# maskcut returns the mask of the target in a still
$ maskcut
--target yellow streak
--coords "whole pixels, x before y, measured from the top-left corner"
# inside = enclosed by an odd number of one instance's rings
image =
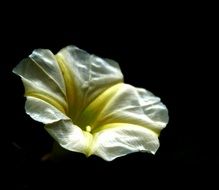
[[[95,142],[95,138],[93,137],[96,137],[92,134],[86,131],[83,131],[83,133],[85,137],[86,141],[85,139],[85,144],[84,153],[88,158],[91,154],[92,156],[93,150],[93,149]]]
[[[38,93],[34,92],[29,92],[25,94],[25,96],[29,96],[37,98],[42,100],[52,105],[60,111],[65,114],[66,113],[65,106],[60,103],[59,101],[54,99],[55,98],[50,97],[47,95],[42,94],[42,92]]]
[[[128,127],[137,128],[142,128],[148,131],[152,134],[157,135],[155,136],[159,136],[159,133],[143,126],[135,124],[127,123],[110,123],[100,126],[96,127],[93,131],[93,133],[97,133],[104,130],[115,128],[117,127],[117,128],[121,127],[130,128]]]
[[[78,120],[80,127],[84,130],[86,130],[86,126],[88,125],[91,127],[91,131],[92,133],[92,129],[95,128],[97,121],[98,123],[98,118],[99,118],[101,114],[103,109],[112,101],[113,101],[113,96],[123,84],[124,83],[119,83],[115,85],[114,85],[106,90],[102,93],[89,104],[86,108],[81,114]]]
[[[66,94],[68,109],[67,113],[69,117],[71,117],[74,121],[75,113],[75,109],[76,111],[75,104],[75,96],[74,91],[75,93],[74,82],[74,78],[73,80],[72,75],[69,70],[70,69],[66,66],[63,56],[59,54],[55,55],[56,58],[63,75],[64,80],[66,89]]]

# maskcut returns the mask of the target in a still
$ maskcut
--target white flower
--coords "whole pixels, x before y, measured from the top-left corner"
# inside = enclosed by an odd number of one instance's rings
[[[74,46],[68,46],[55,55],[50,50],[44,49],[37,49],[27,58],[23,60],[14,68],[13,72],[21,77],[25,88],[25,95],[27,98],[25,107],[27,113],[34,119],[45,124],[45,128],[54,139],[64,148],[68,150],[83,153],[88,156],[93,154],[101,157],[109,161],[132,152],[143,151],[149,152],[154,154],[157,150],[159,146],[159,142],[158,137],[161,131],[166,125],[168,121],[168,112],[166,107],[161,103],[159,98],[154,96],[151,92],[141,88],[136,88],[130,85],[123,83],[123,76],[118,65],[115,61],[108,59],[102,59],[94,55],[91,55],[84,51]]]

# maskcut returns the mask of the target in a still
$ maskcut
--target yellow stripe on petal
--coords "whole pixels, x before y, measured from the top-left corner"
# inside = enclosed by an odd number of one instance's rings
[[[118,127],[127,127],[125,128],[131,127],[138,128],[140,128],[138,127],[143,128],[149,132],[154,135],[159,136],[159,133],[144,127],[140,125],[133,124],[127,123],[111,123],[101,126],[96,127],[93,131],[93,133],[97,133],[101,131],[102,132],[103,130],[112,129]]]
[[[50,96],[47,95],[42,93],[43,92],[38,93],[34,92],[29,92],[24,94],[26,95],[24,96],[29,96],[37,98],[42,100],[50,104],[56,108],[63,113],[66,114],[66,107],[63,105],[57,100],[56,100]]]
[[[69,71],[69,69],[67,68],[63,58],[62,59],[61,55],[58,54],[56,55],[55,56],[62,72],[65,83],[66,89],[67,100],[68,108],[68,112],[67,114],[74,120],[76,116],[75,111],[76,113],[76,107],[75,102],[76,104],[75,97],[76,97],[74,93],[75,93],[74,85],[74,81],[73,77]]]
[[[86,128],[89,124],[90,129],[91,127],[91,133],[94,127],[95,128],[97,122],[103,108],[112,101],[113,101],[113,97],[114,95],[123,84],[124,83],[119,83],[109,88],[101,94],[93,101],[91,102],[81,114],[77,122],[83,130],[86,130]]]

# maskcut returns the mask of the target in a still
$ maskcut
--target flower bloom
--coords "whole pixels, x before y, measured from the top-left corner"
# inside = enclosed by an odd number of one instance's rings
[[[37,49],[27,58],[23,60],[14,68],[13,72],[21,77],[25,88],[26,103],[25,104],[26,113],[35,120],[45,124],[45,128],[54,139],[64,148],[68,150],[83,153],[88,156],[93,154],[99,156],[108,161],[133,152],[142,151],[155,154],[159,146],[159,141],[158,137],[161,131],[166,125],[168,121],[168,112],[166,107],[161,103],[159,98],[154,96],[151,92],[141,88],[137,88],[123,82],[123,76],[118,65],[115,61],[108,59],[104,59],[88,53],[74,46],[68,46],[60,50],[55,56],[50,50],[44,49]]]

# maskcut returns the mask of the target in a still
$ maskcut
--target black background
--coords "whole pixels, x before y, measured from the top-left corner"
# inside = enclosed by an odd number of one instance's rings
[[[66,11],[59,20],[51,12],[41,17],[36,16],[35,12],[28,11],[22,18],[16,19],[8,23],[13,23],[9,33],[4,36],[7,42],[5,48],[9,55],[5,56],[7,61],[3,62],[1,71],[2,83],[4,90],[3,96],[5,101],[3,102],[4,110],[3,118],[6,130],[2,138],[7,142],[6,159],[8,176],[13,186],[22,189],[30,189],[48,187],[71,187],[75,190],[77,185],[101,188],[100,180],[105,186],[129,185],[134,187],[152,185],[156,186],[158,182],[165,185],[173,186],[172,179],[176,180],[182,185],[188,184],[188,180],[192,182],[197,174],[201,177],[205,170],[211,169],[216,170],[218,157],[214,152],[213,145],[215,140],[210,138],[203,122],[198,125],[198,121],[205,117],[205,111],[200,115],[196,114],[200,108],[199,96],[192,94],[196,90],[202,93],[206,90],[206,85],[198,80],[200,68],[205,60],[202,49],[206,42],[204,37],[204,16],[193,14],[193,10],[158,11],[135,10],[135,12],[129,10],[125,13],[111,9],[108,13],[104,8],[95,12],[97,16],[93,18],[92,10],[89,14],[70,12]],[[11,71],[21,60],[29,55],[35,48],[46,48],[55,53],[64,47],[71,44],[101,57],[111,58],[119,63],[126,82],[136,86],[146,88],[161,98],[162,102],[166,105],[169,111],[170,120],[168,125],[162,132],[160,138],[160,148],[155,155],[144,153],[134,153],[117,159],[111,162],[107,162],[95,156],[87,158],[83,155],[78,153],[72,153],[71,159],[56,163],[49,161],[41,161],[42,157],[51,150],[53,140],[43,128],[43,125],[33,120],[26,115],[24,109],[25,98],[23,97],[24,89],[19,77],[15,76]],[[202,110],[205,104],[202,100]],[[198,88],[201,83],[202,88]],[[186,175],[181,176],[184,172]]]

